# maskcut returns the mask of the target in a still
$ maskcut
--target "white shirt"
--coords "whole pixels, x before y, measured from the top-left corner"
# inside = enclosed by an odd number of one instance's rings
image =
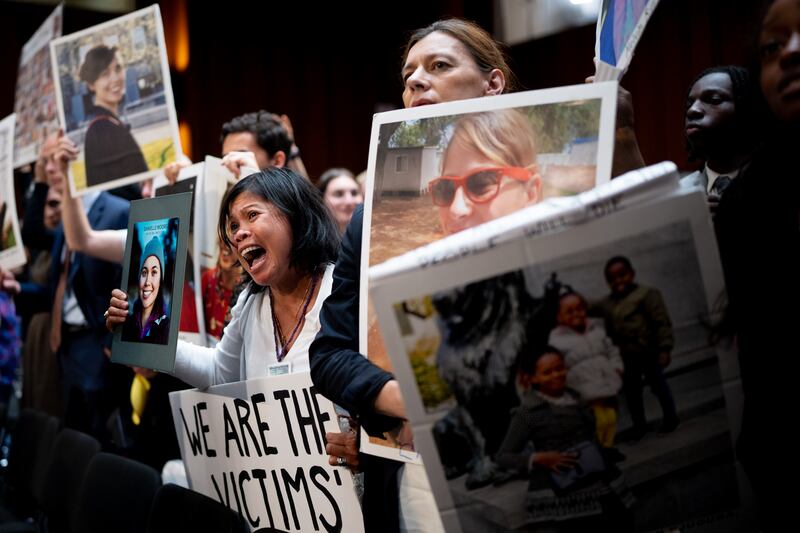
[[[268,291],[263,291],[254,295],[245,289],[231,312],[231,321],[225,329],[221,340],[215,348],[207,348],[178,340],[174,376],[196,387],[203,388],[214,385],[268,376],[268,368],[277,362],[269,297]],[[309,349],[320,328],[319,313],[332,288],[333,265],[328,265],[323,276],[315,303],[306,313],[304,323],[288,354],[282,361],[291,363],[291,373],[309,371]]]
[[[731,172],[722,174],[715,171],[706,165],[705,168],[706,175],[708,179],[706,189],[707,194],[710,194],[714,185],[718,177],[722,175],[728,176],[731,180],[737,177],[739,172],[738,170]]]

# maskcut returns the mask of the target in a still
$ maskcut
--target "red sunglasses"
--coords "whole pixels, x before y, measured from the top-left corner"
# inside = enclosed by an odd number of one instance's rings
[[[447,207],[452,204],[458,187],[463,187],[466,196],[474,203],[486,203],[494,199],[499,193],[501,181],[504,176],[522,182],[526,182],[535,174],[533,169],[518,167],[486,167],[477,169],[463,176],[441,176],[430,181],[428,188],[434,204],[440,207]]]

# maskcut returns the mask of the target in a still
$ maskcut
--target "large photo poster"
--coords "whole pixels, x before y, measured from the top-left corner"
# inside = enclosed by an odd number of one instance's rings
[[[421,253],[415,269],[375,268],[372,295],[413,428],[415,449],[422,455],[447,531],[580,531],[591,526],[599,531],[665,531],[707,523],[726,531],[741,519],[744,500],[733,451],[742,400],[736,355],[710,342],[710,326],[718,319],[724,284],[703,194],[684,192],[544,236],[536,233],[426,267]]]
[[[23,47],[18,68],[14,107],[17,120],[14,145],[14,168],[34,162],[46,137],[58,129],[58,118],[56,106],[55,91],[50,59],[49,44],[51,40],[61,37],[63,21],[63,4],[59,4]]]
[[[0,121],[0,266],[6,269],[15,268],[26,263],[26,256],[20,233],[19,222],[16,209],[16,200],[13,173],[13,158],[15,115],[12,114]]]
[[[361,312],[362,350],[373,362],[385,368],[390,366],[374,315],[367,305],[367,269],[409,251],[555,197],[573,196],[610,180],[617,84],[612,82],[558,88],[477,99],[379,114],[374,119],[371,145],[363,230]],[[382,455],[407,460],[409,455],[393,443],[397,440],[387,436],[387,441],[363,435],[365,450]],[[370,445],[384,445],[390,449],[374,448]]]
[[[308,372],[256,379],[169,394],[173,419],[190,488],[216,500],[242,515],[252,531],[277,532],[300,532],[323,531],[357,533],[364,531],[363,520],[352,474],[346,467],[329,465],[325,447],[325,432],[339,431],[334,404],[314,389]]]
[[[148,178],[181,155],[181,150],[160,14],[158,6],[153,6],[50,42],[52,67],[56,75],[55,83],[59,120],[66,134],[79,148],[78,158],[69,166],[69,178],[72,195],[81,195],[89,191],[109,189]]]

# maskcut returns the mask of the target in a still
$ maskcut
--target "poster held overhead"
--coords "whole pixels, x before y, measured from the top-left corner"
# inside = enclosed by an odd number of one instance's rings
[[[123,283],[122,290],[128,294],[129,313],[124,324],[115,331],[112,349],[112,361],[135,366],[169,372],[174,368],[183,294],[184,281],[192,197],[192,193],[183,193],[132,202],[130,213],[122,276]]]
[[[26,257],[24,247],[22,242],[16,208],[16,200],[13,171],[13,156],[15,121],[15,115],[13,114],[0,121],[0,265],[5,269],[11,269],[26,264]]]
[[[17,168],[36,161],[41,147],[47,136],[57,131],[59,125],[56,104],[54,83],[50,59],[49,44],[52,40],[61,37],[63,21],[63,3],[60,3],[52,12],[23,47],[18,68],[14,107],[17,118],[14,147],[14,167]]]
[[[60,126],[79,149],[78,158],[69,165],[69,183],[72,194],[78,196],[90,191],[111,189],[153,177],[165,166],[182,155],[159,7],[155,5],[53,41],[50,48]]]

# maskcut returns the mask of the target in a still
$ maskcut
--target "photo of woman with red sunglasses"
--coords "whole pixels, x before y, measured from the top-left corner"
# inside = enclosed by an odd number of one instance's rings
[[[536,141],[532,125],[524,114],[513,108],[466,115],[454,124],[452,136],[443,156],[441,176],[429,181],[428,188],[431,199],[438,208],[441,227],[445,234],[452,234],[511,213],[539,202],[542,198],[542,181],[536,165]]]

